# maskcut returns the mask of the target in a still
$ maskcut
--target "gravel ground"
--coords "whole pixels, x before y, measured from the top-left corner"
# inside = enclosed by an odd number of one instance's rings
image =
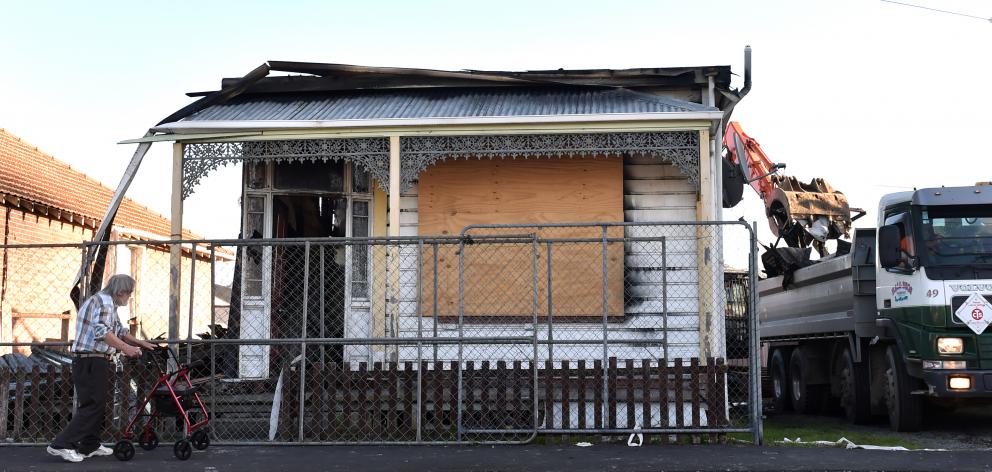
[[[923,431],[915,433],[904,433],[921,443],[927,444],[934,448],[941,448],[957,450],[970,449],[992,449],[992,405],[987,406],[963,408],[950,412],[931,413],[925,422]]]

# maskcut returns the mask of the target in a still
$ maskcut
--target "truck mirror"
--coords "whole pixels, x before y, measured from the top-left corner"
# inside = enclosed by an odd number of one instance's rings
[[[886,225],[879,228],[878,235],[878,252],[880,264],[883,268],[890,268],[898,266],[900,259],[899,230],[896,225]]]

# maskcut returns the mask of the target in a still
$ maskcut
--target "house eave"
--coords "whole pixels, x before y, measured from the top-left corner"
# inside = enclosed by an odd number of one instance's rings
[[[701,111],[695,112],[600,114],[537,116],[462,117],[418,118],[400,118],[361,120],[310,120],[194,121],[182,121],[162,124],[151,129],[155,132],[173,134],[193,134],[215,132],[246,132],[272,130],[288,130],[354,128],[384,128],[388,127],[411,128],[430,126],[469,125],[539,124],[626,122],[659,121],[716,121],[722,119],[722,111]]]

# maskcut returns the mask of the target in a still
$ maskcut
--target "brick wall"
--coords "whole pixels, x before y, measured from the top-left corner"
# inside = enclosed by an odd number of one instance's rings
[[[20,318],[24,314],[41,314],[54,315],[68,311],[74,314],[74,308],[68,294],[79,268],[82,251],[76,247],[64,248],[27,248],[2,250],[5,272],[1,281],[2,289],[0,328],[0,339],[22,341],[57,339],[62,338],[62,321],[54,318]],[[93,238],[93,229],[10,208],[4,207],[0,230],[7,244],[78,243]],[[74,320],[69,319],[69,335],[74,332]]]
[[[56,318],[25,318],[18,316],[25,313],[55,315],[70,311],[68,337],[71,341],[75,331],[75,310],[68,295],[79,269],[82,253],[79,247],[61,248],[8,248],[0,251],[0,256],[4,257],[5,275],[0,281],[0,340],[22,342],[62,339],[63,321]],[[108,252],[105,279],[116,273],[130,274],[137,279],[138,285],[130,306],[131,316],[137,319],[132,331],[141,336],[154,337],[168,330],[169,248],[136,242],[112,246]],[[6,244],[40,244],[63,243],[78,244],[92,239],[94,229],[1,206],[0,234],[6,235]],[[210,321],[211,282],[209,261],[196,260],[193,334],[205,332]],[[190,259],[183,257],[180,317],[180,337],[186,337],[190,300]],[[127,323],[125,310],[120,310],[122,321]],[[119,251],[128,251],[131,255],[119,257]],[[26,355],[30,353],[30,348],[18,349]],[[11,351],[0,347],[0,355]],[[118,267],[119,263],[128,263],[130,267]]]

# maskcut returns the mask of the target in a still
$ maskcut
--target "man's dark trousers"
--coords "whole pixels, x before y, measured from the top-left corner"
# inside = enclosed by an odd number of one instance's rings
[[[52,444],[55,449],[74,449],[81,454],[86,455],[100,447],[100,440],[99,436],[103,428],[108,388],[107,384],[110,364],[107,359],[96,357],[75,357],[72,364],[72,377],[78,404],[76,412],[69,423],[62,432],[57,435]]]

